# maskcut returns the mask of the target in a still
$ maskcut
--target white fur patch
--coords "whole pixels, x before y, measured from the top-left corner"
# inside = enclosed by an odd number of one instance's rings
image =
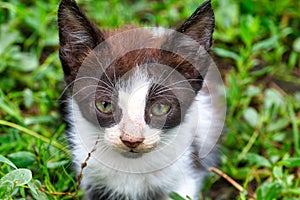
[[[152,33],[154,36],[155,37],[161,37],[165,35],[166,33],[166,29],[162,27],[157,27],[154,29],[152,29]]]
[[[146,99],[150,85],[149,79],[148,81],[146,77],[137,77],[137,80],[131,80],[131,85],[124,88],[120,88],[119,91],[119,105],[121,108],[123,112],[128,119],[134,123],[145,126],[144,115],[144,111],[146,103]]]

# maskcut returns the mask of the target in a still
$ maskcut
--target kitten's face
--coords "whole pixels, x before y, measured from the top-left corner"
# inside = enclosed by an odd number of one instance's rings
[[[126,80],[121,79],[114,88],[117,90],[117,95],[116,99],[104,99],[100,95],[96,102],[96,110],[99,123],[101,124],[103,113],[101,110],[105,104],[112,112],[108,114],[113,116],[110,124],[106,124],[104,140],[108,145],[126,151],[140,153],[148,152],[156,147],[159,143],[163,129],[168,123],[172,123],[174,117],[180,117],[180,108],[174,103],[177,101],[176,96],[172,95],[166,96],[164,91],[162,90],[155,89],[156,85],[153,79],[148,76],[146,71],[138,67],[134,70],[135,72]],[[100,102],[100,110],[98,105]]]
[[[189,78],[189,80],[175,69],[179,66],[187,68],[192,65],[182,58],[171,53],[158,49],[148,49],[142,51],[140,50],[131,52],[116,60],[104,70],[102,74],[94,78],[87,82],[76,81],[73,90],[75,94],[73,97],[79,105],[80,110],[84,117],[97,127],[104,132],[103,139],[107,145],[121,152],[144,153],[153,150],[158,144],[162,145],[169,141],[171,137],[175,137],[168,131],[177,127],[182,121],[198,90],[202,84],[202,76],[198,73],[198,79]],[[96,65],[100,63],[95,62],[91,62],[93,55],[86,60],[88,66],[84,67],[85,70],[94,63]],[[99,58],[99,53],[94,55]],[[155,60],[151,57],[155,54]]]
[[[132,29],[116,32],[100,31],[81,13],[74,1],[65,0],[61,2],[59,11],[60,57],[63,67],[66,81],[72,88],[72,98],[78,105],[82,116],[94,126],[99,128],[99,132],[94,134],[104,133],[100,136],[107,146],[121,152],[142,153],[148,152],[168,142],[172,136],[172,130],[176,129],[185,119],[189,108],[203,83],[203,78],[209,65],[206,52],[211,47],[211,37],[214,26],[214,18],[209,2],[200,7],[177,31],[166,30],[161,28]]]

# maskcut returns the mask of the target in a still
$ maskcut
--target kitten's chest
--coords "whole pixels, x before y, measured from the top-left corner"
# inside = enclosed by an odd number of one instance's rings
[[[190,179],[192,174],[196,175],[194,169],[190,166],[192,166],[192,162],[190,158],[190,153],[187,153],[177,162],[170,166],[165,167],[165,168],[155,172],[140,174],[134,174],[117,171],[105,167],[99,168],[93,168],[90,161],[90,168],[86,171],[85,178],[93,179],[87,174],[97,174],[98,179],[94,179],[95,186],[89,186],[91,185],[86,186],[90,199],[117,200],[169,200],[168,194],[173,191],[177,191],[180,185],[186,185]],[[188,187],[194,187],[192,184]],[[134,159],[131,161],[134,162]]]

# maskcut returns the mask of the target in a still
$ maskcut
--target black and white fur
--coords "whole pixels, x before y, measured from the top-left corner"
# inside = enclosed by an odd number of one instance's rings
[[[215,165],[218,160],[215,145],[218,140],[223,125],[221,117],[215,116],[220,112],[219,107],[214,105],[213,95],[209,88],[209,78],[205,78],[210,64],[207,53],[199,53],[199,49],[209,51],[212,41],[212,35],[214,27],[214,15],[209,1],[200,6],[191,17],[176,30],[180,35],[178,36],[168,29],[158,28],[143,28],[129,27],[115,31],[101,31],[87,19],[73,0],[62,0],[58,12],[58,19],[60,42],[60,57],[69,91],[68,103],[66,116],[70,127],[68,134],[73,160],[78,175],[82,169],[82,164],[90,154],[89,160],[83,170],[81,188],[86,190],[85,199],[122,200],[163,200],[168,199],[171,192],[197,199],[207,173],[207,167]],[[150,111],[157,103],[168,104],[171,108],[165,116],[153,116]],[[95,106],[95,102],[113,102],[114,108],[114,113],[108,114],[101,113]],[[104,68],[107,62],[108,57],[118,57],[114,61]],[[135,50],[123,55],[132,46],[140,46]],[[170,48],[174,48],[176,53],[170,52]],[[152,48],[140,49],[144,46]],[[190,64],[195,62],[197,66]]]

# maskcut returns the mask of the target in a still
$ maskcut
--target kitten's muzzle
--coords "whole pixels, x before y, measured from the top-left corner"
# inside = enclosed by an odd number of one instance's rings
[[[126,134],[122,134],[120,137],[120,138],[124,145],[125,145],[131,149],[133,149],[137,147],[141,144],[143,143],[144,139],[143,137],[136,137]]]

